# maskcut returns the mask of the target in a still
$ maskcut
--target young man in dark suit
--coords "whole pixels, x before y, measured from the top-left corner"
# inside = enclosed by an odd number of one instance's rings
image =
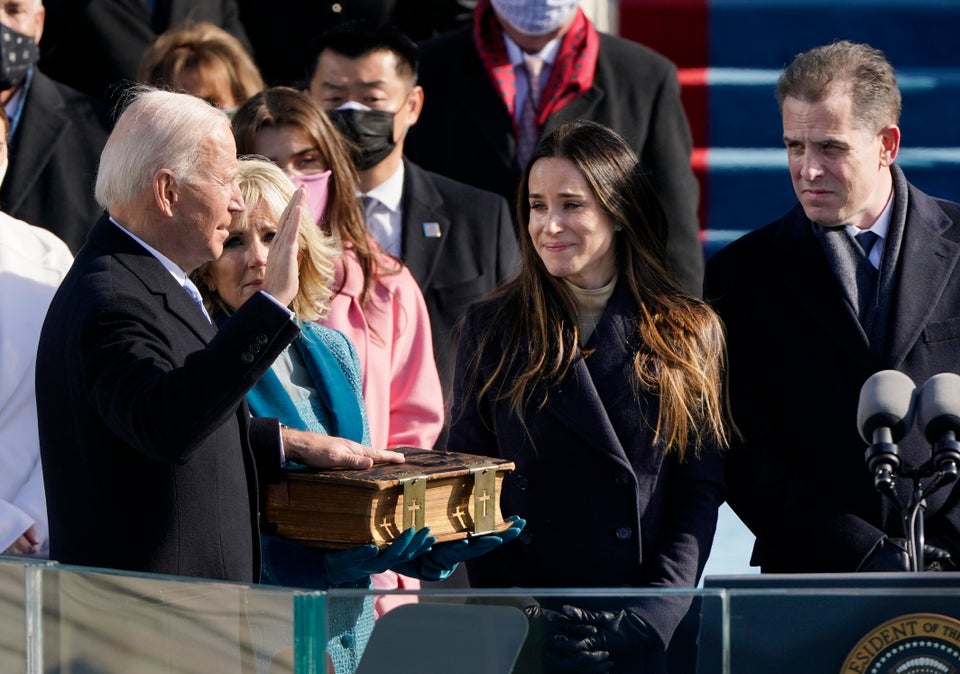
[[[119,119],[102,153],[96,197],[109,214],[99,220],[52,301],[41,332],[36,369],[40,443],[50,525],[51,559],[70,564],[248,582],[259,579],[258,486],[277,477],[284,458],[315,466],[370,467],[373,459],[403,461],[397,453],[372,449],[346,440],[286,429],[275,419],[251,419],[243,397],[299,331],[287,306],[298,290],[296,240],[302,194],[298,192],[279,225],[259,290],[218,332],[206,316],[188,273],[222,253],[233,215],[245,207],[238,185],[236,148],[226,115],[203,101],[188,95],[147,89],[134,100]]]
[[[408,156],[427,170],[504,195],[512,203],[524,164],[537,138],[575,119],[594,121],[615,130],[629,141],[651,174],[667,216],[669,268],[687,291],[700,296],[703,277],[703,254],[697,213],[699,188],[691,167],[692,137],[681,100],[675,65],[641,44],[597,31],[575,0],[481,0],[476,5],[473,24],[421,43],[420,81],[427,98],[418,125],[411,131],[405,148]],[[530,84],[526,63],[527,57],[537,57],[542,65],[535,81],[539,94],[529,98]],[[526,117],[528,99],[533,103]]]
[[[938,372],[960,372],[960,205],[926,195],[909,183],[896,162],[900,147],[901,94],[892,67],[881,52],[867,45],[841,41],[800,54],[781,76],[777,90],[789,169],[799,204],[784,217],[731,243],[708,262],[706,292],[727,325],[732,413],[742,435],[728,456],[729,503],[756,536],[753,563],[769,573],[908,571],[904,526],[897,506],[878,492],[864,459],[865,443],[858,433],[858,405],[862,384],[877,371],[892,369],[908,375],[918,387]],[[960,556],[960,490],[952,486],[928,495],[926,506],[927,561],[935,568],[952,567],[944,555]],[[932,454],[922,428],[912,428],[898,444],[903,470],[918,469]],[[909,498],[913,486],[909,477],[898,477],[895,486],[900,499]]]
[[[481,298],[514,273],[519,254],[516,235],[508,205],[501,196],[423,170],[402,156],[407,131],[416,124],[423,106],[423,90],[417,84],[418,46],[396,29],[352,21],[325,33],[309,85],[309,95],[330,113],[335,124],[361,147],[357,159],[369,230],[387,252],[403,260],[421,287],[429,313],[437,363],[444,389],[448,394],[452,385],[455,350],[453,328],[469,304]]]

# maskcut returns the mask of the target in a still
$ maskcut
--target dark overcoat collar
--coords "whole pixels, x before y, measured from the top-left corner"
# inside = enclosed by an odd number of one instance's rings
[[[578,357],[569,375],[560,386],[551,389],[545,410],[558,422],[580,437],[582,441],[629,471],[634,469],[629,457],[632,453],[627,446],[644,440],[638,437],[622,438],[616,427],[615,412],[625,404],[631,407],[635,416],[638,405],[633,407],[634,395],[626,370],[630,366],[636,348],[635,327],[636,311],[623,283],[619,283],[589,344],[593,351],[587,358]]]
[[[90,232],[87,245],[100,250],[111,255],[136,278],[140,280],[150,293],[163,303],[165,311],[188,326],[204,344],[209,343],[216,331],[215,327],[209,322],[189,295],[157,258],[130,236],[105,217],[101,217]]]
[[[932,198],[908,184],[907,193],[908,203],[905,229],[898,262],[898,282],[892,291],[890,335],[884,367],[895,369],[900,366],[919,338],[932,313],[938,305],[960,257],[960,243],[956,240],[957,232],[951,232],[952,237],[945,236],[953,225],[950,219]]]
[[[898,262],[897,282],[893,290],[890,330],[886,351],[880,363],[874,361],[857,317],[844,299],[843,292],[812,229],[812,224],[799,204],[783,219],[774,236],[772,265],[780,270],[787,294],[783,301],[822,326],[823,330],[860,365],[871,370],[898,367],[919,337],[928,318],[938,303],[957,261],[960,244],[943,236],[952,223],[933,199],[907,183],[905,192],[896,191],[895,199],[908,199],[906,221]]]

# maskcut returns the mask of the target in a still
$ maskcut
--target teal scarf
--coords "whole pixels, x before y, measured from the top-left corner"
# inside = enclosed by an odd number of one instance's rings
[[[336,358],[325,341],[323,331],[311,323],[303,323],[301,333],[293,342],[306,366],[314,387],[331,415],[330,435],[346,438],[360,443],[364,442],[364,419],[358,398],[344,372],[345,365]],[[297,409],[273,369],[267,371],[247,394],[247,401],[253,414],[259,416],[277,417],[283,425],[304,430],[308,430]]]

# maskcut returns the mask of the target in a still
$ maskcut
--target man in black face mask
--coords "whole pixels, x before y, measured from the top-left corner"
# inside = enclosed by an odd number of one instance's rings
[[[94,183],[100,155],[111,126],[109,115],[103,104],[45,76],[35,67],[39,54],[37,45],[43,31],[45,11],[41,0],[0,0],[0,100],[10,121],[8,172],[0,190],[0,199],[6,212],[17,218],[52,231],[65,241],[75,253],[84,242],[88,231],[102,211],[94,198]]]
[[[518,245],[508,206],[504,197],[425,171],[402,157],[407,130],[416,123],[423,106],[423,91],[417,84],[418,46],[392,26],[377,27],[367,23],[347,22],[325,34],[309,85],[309,95],[329,112],[335,125],[358,146],[355,157],[359,172],[368,228],[384,250],[404,261],[421,287],[430,317],[436,358],[446,398],[451,391],[455,353],[452,328],[467,307],[514,273],[518,257]]]

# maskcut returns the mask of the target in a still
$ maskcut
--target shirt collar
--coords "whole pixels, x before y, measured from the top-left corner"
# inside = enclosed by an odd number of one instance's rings
[[[392,212],[399,212],[403,190],[404,174],[404,163],[400,161],[397,170],[387,179],[364,194],[375,198],[389,210]]]
[[[174,262],[138,237],[123,226],[110,216],[110,221],[143,247],[155,257],[173,276],[181,286],[185,286],[189,279],[187,274]]]
[[[894,198],[892,190],[891,195],[885,207],[876,221],[872,226],[866,229],[860,229],[853,225],[846,225],[845,228],[848,234],[852,237],[864,231],[872,231],[881,239],[885,240],[889,226],[892,210]]]
[[[555,60],[560,47],[561,37],[558,36],[549,42],[538,52],[532,55],[537,56],[542,60],[547,67],[552,66]],[[512,65],[516,67],[524,63],[524,53],[518,45],[505,33],[503,34],[508,56]]]

